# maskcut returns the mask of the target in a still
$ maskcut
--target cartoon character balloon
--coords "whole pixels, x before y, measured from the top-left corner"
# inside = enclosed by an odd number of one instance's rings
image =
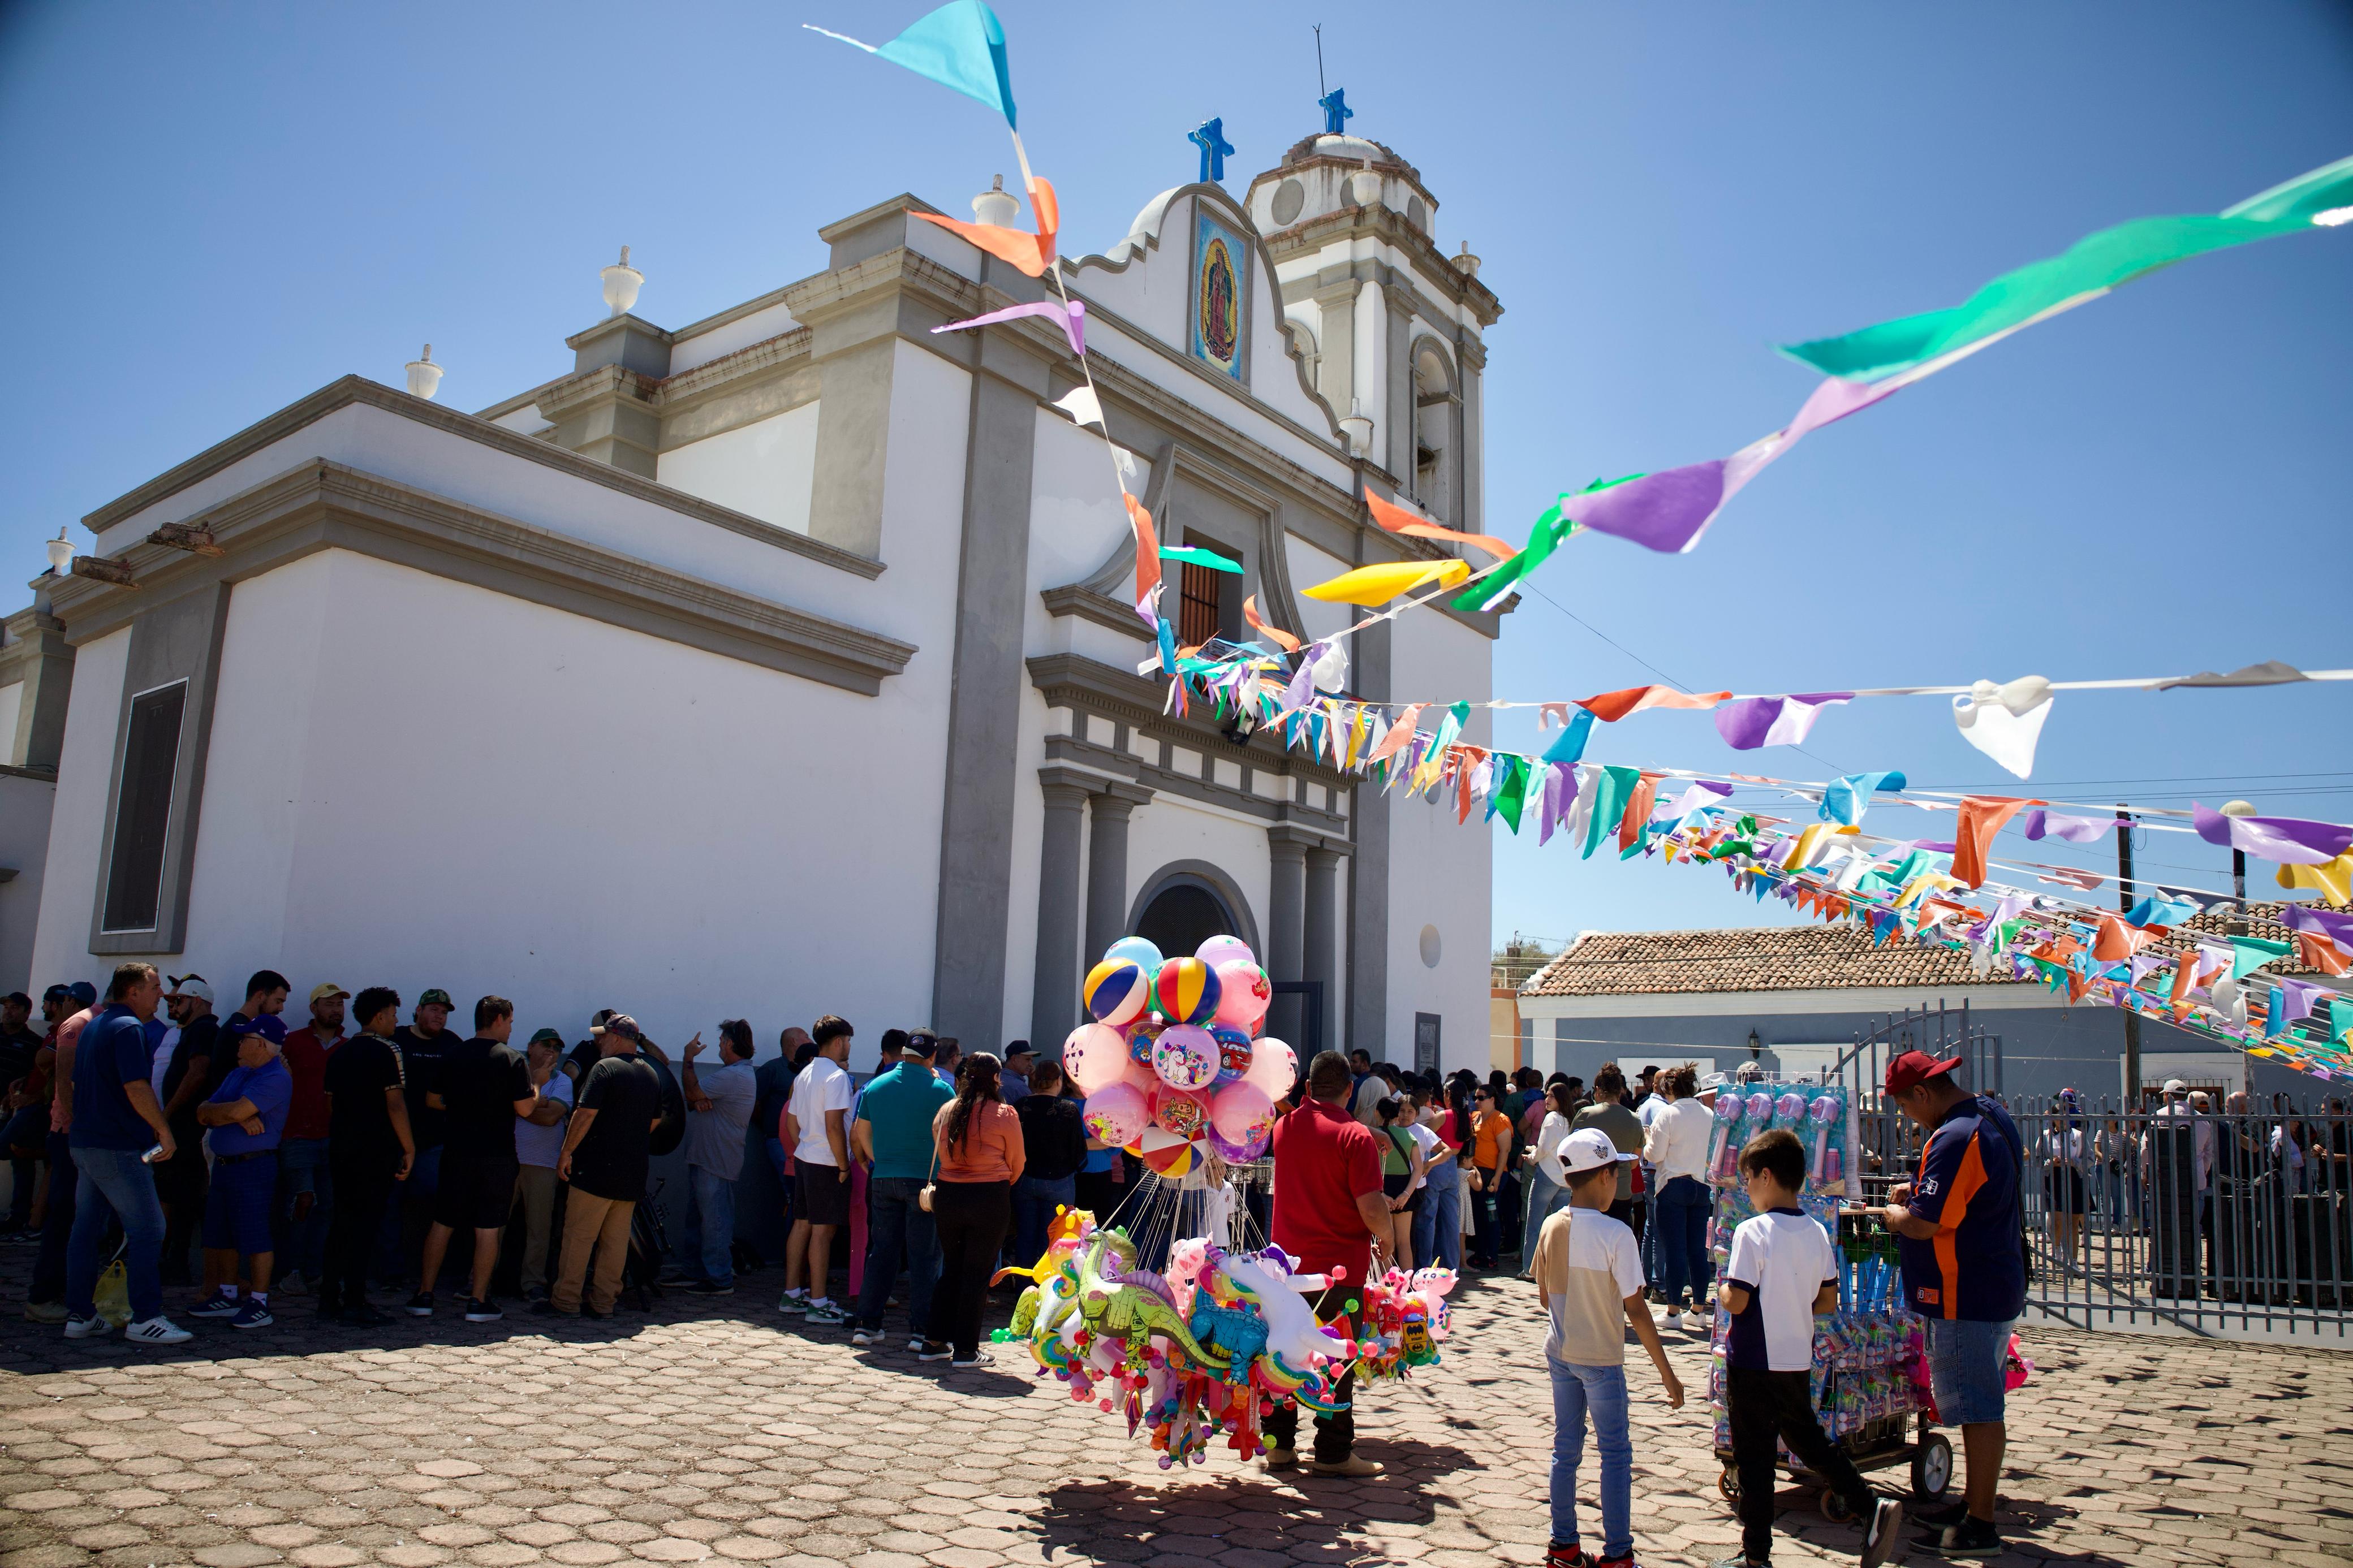
[[[1245,1031],[1226,1024],[1212,1024],[1208,1031],[1219,1048],[1220,1061],[1216,1081],[1221,1085],[1237,1081],[1247,1072],[1252,1055],[1252,1042]]]
[[[1217,1079],[1221,1058],[1218,1044],[1208,1031],[1193,1025],[1173,1024],[1162,1031],[1153,1047],[1152,1067],[1162,1082],[1174,1089],[1194,1090],[1207,1089]]]
[[[1087,1097],[1082,1110],[1082,1121],[1091,1136],[1105,1144],[1123,1147],[1134,1142],[1152,1121],[1152,1109],[1145,1092],[1124,1079]]]
[[[1209,1104],[1207,1097],[1198,1091],[1169,1087],[1165,1084],[1150,1096],[1151,1122],[1162,1130],[1181,1138],[1191,1139],[1198,1136],[1208,1124]]]
[[[1234,1143],[1246,1144],[1268,1131],[1273,1121],[1272,1099],[1255,1084],[1245,1080],[1219,1089],[1211,1104],[1211,1124],[1219,1134]]]
[[[1237,937],[1230,935],[1212,936],[1197,949],[1195,956],[1215,970],[1231,963],[1239,962],[1255,964],[1255,957],[1249,946]]]

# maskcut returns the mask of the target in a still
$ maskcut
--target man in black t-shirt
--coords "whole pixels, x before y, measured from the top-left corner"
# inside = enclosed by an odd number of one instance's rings
[[[534,1310],[603,1318],[614,1310],[626,1266],[630,1224],[648,1176],[653,1130],[661,1121],[662,1082],[653,1068],[636,1054],[640,1037],[634,1019],[615,1014],[598,1037],[602,1057],[582,1078],[557,1168],[559,1177],[570,1183],[559,1266],[550,1301]],[[596,1255],[595,1280],[586,1280],[591,1250]]]
[[[476,1003],[474,1037],[441,1054],[427,1104],[444,1117],[444,1142],[431,1225],[423,1243],[419,1290],[406,1305],[410,1316],[432,1315],[433,1288],[454,1231],[470,1228],[474,1236],[470,1293],[465,1303],[465,1321],[487,1323],[503,1316],[489,1297],[501,1235],[511,1210],[519,1174],[514,1136],[515,1118],[531,1115],[538,1101],[526,1060],[510,1046],[513,1004],[492,994]]]
[[[164,1005],[171,1022],[180,1029],[161,1085],[161,1097],[176,1147],[174,1155],[155,1167],[156,1190],[167,1221],[162,1268],[166,1284],[190,1284],[188,1258],[202,1221],[210,1180],[195,1109],[218,1089],[236,1062],[236,1045],[227,1042],[214,1007],[214,990],[201,974],[169,976]]]
[[[422,993],[414,1011],[412,1024],[396,1028],[390,1037],[401,1058],[409,1120],[417,1154],[402,1194],[395,1269],[396,1275],[418,1259],[425,1235],[430,1226],[446,1134],[446,1115],[431,1104],[430,1096],[438,1089],[438,1068],[447,1052],[460,1042],[458,1035],[445,1026],[453,1004],[448,991],[432,987]],[[429,1289],[434,1281],[420,1278],[419,1289]]]
[[[329,1105],[329,1161],[335,1199],[331,1216],[326,1268],[318,1295],[320,1313],[358,1326],[379,1325],[392,1319],[366,1301],[365,1282],[370,1249],[384,1226],[395,1187],[409,1175],[415,1154],[400,1057],[389,1038],[396,1023],[400,997],[386,987],[367,987],[353,999],[352,1012],[361,1032],[329,1055],[323,1080]]]

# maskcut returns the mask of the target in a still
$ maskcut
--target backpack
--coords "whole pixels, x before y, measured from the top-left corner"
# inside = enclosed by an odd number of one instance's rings
[[[638,1058],[654,1070],[660,1083],[660,1120],[650,1134],[649,1152],[654,1158],[670,1154],[681,1144],[685,1129],[686,1110],[681,1089],[668,1064],[649,1054],[640,1052]]]

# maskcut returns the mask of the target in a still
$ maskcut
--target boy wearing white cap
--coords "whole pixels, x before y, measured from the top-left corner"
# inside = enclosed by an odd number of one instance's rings
[[[1624,1329],[1630,1322],[1658,1372],[1671,1408],[1681,1407],[1684,1393],[1659,1340],[1647,1300],[1639,1245],[1630,1227],[1606,1212],[1617,1197],[1619,1163],[1636,1156],[1620,1153],[1607,1134],[1593,1127],[1572,1131],[1558,1153],[1569,1185],[1568,1204],[1545,1221],[1531,1269],[1551,1322],[1545,1348],[1553,1387],[1556,1430],[1550,1480],[1551,1531],[1546,1568],[1634,1568],[1631,1515],[1631,1447],[1624,1361]],[[1598,1559],[1583,1552],[1576,1515],[1577,1479],[1589,1414],[1599,1455],[1603,1549]]]

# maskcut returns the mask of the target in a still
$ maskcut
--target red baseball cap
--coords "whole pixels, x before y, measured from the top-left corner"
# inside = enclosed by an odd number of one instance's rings
[[[1892,1094],[1907,1092],[1930,1079],[1953,1072],[1962,1065],[1959,1057],[1940,1060],[1917,1050],[1905,1052],[1889,1062],[1884,1078],[1884,1090]]]

